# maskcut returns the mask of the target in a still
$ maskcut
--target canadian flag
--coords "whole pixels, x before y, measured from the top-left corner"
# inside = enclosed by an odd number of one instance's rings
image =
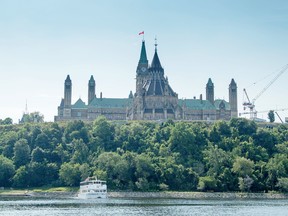
[[[139,35],[144,34],[144,31],[143,31],[139,33]]]

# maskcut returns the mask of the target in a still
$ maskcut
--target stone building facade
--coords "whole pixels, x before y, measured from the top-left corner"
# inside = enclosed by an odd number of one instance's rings
[[[99,97],[96,97],[96,84],[92,75],[88,83],[88,103],[86,104],[79,98],[73,105],[71,101],[72,95],[72,82],[68,74],[64,84],[64,97],[61,101],[55,121],[79,120],[92,121],[101,115],[105,116],[108,120],[164,120],[168,119],[179,120],[211,120],[211,121],[220,119],[227,120],[238,116],[237,103],[237,85],[233,78],[229,85],[228,91],[229,95],[229,101],[214,98],[214,85],[210,77],[206,85],[206,99],[203,99],[201,94],[199,99],[179,99],[177,94],[169,84],[168,79],[164,74],[164,70],[162,66],[158,55],[157,44],[155,44],[155,50],[151,65],[149,65],[146,53],[145,42],[143,39],[140,56],[136,71],[136,93],[133,95],[131,90],[128,98],[103,98],[101,92]]]

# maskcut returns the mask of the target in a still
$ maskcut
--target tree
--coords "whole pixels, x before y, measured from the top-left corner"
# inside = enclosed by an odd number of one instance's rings
[[[271,123],[273,123],[275,120],[275,115],[273,110],[270,110],[268,113],[268,118]]]
[[[64,135],[66,143],[71,143],[73,139],[81,139],[86,143],[90,142],[89,141],[89,138],[87,129],[85,126],[84,122],[80,120],[77,121],[69,122],[66,127],[64,133]]]
[[[40,163],[45,161],[45,153],[43,149],[39,147],[37,147],[34,149],[33,150],[31,154],[31,161],[34,162],[38,162]]]
[[[13,177],[13,187],[24,188],[26,188],[30,186],[31,174],[29,171],[28,166],[21,166],[16,170],[16,174]]]
[[[234,163],[233,164],[233,169],[232,167],[233,172],[234,172],[240,177],[242,177],[251,176],[254,170],[254,162],[249,159],[247,159],[243,157],[237,157]]]
[[[81,180],[80,164],[65,163],[63,164],[62,164],[60,168],[59,173],[60,180],[62,180],[65,185],[70,186],[78,186]]]
[[[239,177],[239,188],[242,192],[245,191],[249,191],[254,181],[252,178],[247,175],[244,177]]]
[[[83,164],[84,163],[88,160],[89,152],[89,150],[87,146],[83,141],[82,139],[75,140],[75,138],[72,142],[73,150],[73,155],[71,159],[72,162],[75,163]]]
[[[199,181],[197,189],[202,191],[206,191],[215,190],[217,187],[217,183],[216,179],[210,176],[203,176],[205,177],[201,177],[200,176]]]
[[[100,154],[96,161],[95,160],[96,169],[100,174],[102,171],[102,174],[106,173],[107,175],[107,183],[110,188],[126,189],[129,184],[131,179],[131,176],[129,172],[129,169],[134,169],[133,167],[129,166],[129,165],[127,161],[124,157],[114,152],[105,152],[101,154]]]
[[[227,152],[217,147],[219,146],[216,145],[212,145],[211,142],[203,152],[204,156],[204,162],[206,162],[206,165],[208,169],[207,175],[208,174],[211,176],[217,177],[218,176],[223,172],[225,167],[231,167],[232,165],[232,160],[231,155]]]
[[[107,151],[116,150],[117,148],[114,144],[114,128],[107,120],[104,116],[100,116],[94,121],[93,126],[93,136],[96,140],[97,144],[97,146],[101,147]]]
[[[0,187],[3,187],[10,186],[12,182],[12,178],[15,172],[15,168],[13,164],[13,161],[7,158],[2,155],[0,155]]]
[[[8,117],[8,118],[3,119],[5,120],[0,119],[0,125],[9,125],[13,124],[13,120],[12,119]]]
[[[266,166],[266,167],[268,174],[267,183],[272,190],[274,190],[279,178],[288,176],[288,159],[287,155],[283,154],[276,154],[271,158],[270,158]]]
[[[16,167],[17,168],[28,163],[30,160],[30,148],[26,139],[21,139],[16,142],[13,151],[14,149],[14,158],[13,156],[14,163]]]
[[[33,112],[29,114],[25,113],[23,115],[20,121],[18,122],[23,124],[26,123],[43,123],[44,121],[44,115],[39,112]]]
[[[276,188],[277,187],[283,192],[288,192],[288,178],[287,178],[282,177],[278,179],[278,183],[276,184]]]
[[[238,133],[238,135],[242,136],[242,135],[246,136],[250,136],[256,133],[257,129],[257,124],[253,121],[243,118],[232,118],[230,121],[230,126],[235,129]]]

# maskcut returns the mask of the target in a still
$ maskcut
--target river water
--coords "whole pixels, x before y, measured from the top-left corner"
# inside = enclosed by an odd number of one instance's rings
[[[46,198],[24,197],[0,197],[0,215],[3,216],[42,216],[50,216],[75,215],[79,216],[83,215],[87,216],[98,215],[134,215],[148,216],[169,215],[177,216],[184,215],[196,215],[215,216],[219,215],[248,216],[266,216],[275,215],[280,216],[288,215],[288,199],[258,200],[237,199],[233,200],[217,200],[173,199],[152,199],[144,198],[138,199],[116,198],[89,200],[84,200],[73,198],[52,199]]]

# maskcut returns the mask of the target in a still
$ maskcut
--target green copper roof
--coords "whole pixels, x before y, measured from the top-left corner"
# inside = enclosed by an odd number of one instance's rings
[[[125,108],[129,106],[132,102],[132,99],[126,98],[94,98],[89,105],[89,107],[102,108]]]
[[[143,40],[142,42],[142,46],[141,51],[139,63],[146,64],[148,64],[148,59],[147,58],[145,45],[145,41]]]
[[[231,110],[230,104],[226,101],[221,99],[217,99],[214,101],[214,105],[218,111],[220,108],[221,103],[224,103],[225,107],[225,110]]]
[[[178,102],[179,105],[182,106],[184,105],[185,106],[189,109],[198,110],[214,110],[216,109],[211,102],[207,100],[193,99],[179,99]]]
[[[86,109],[87,107],[83,101],[82,101],[80,97],[73,106],[72,104],[72,108],[75,109]]]

